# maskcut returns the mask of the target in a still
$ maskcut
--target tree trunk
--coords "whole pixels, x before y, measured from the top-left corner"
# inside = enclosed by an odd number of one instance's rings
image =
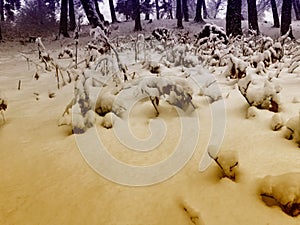
[[[206,19],[208,18],[208,14],[205,0],[203,0],[203,18]]]
[[[300,1],[298,0],[293,0],[293,6],[295,14],[296,20],[300,20]]]
[[[226,15],[226,33],[228,36],[231,35],[233,36],[242,35],[241,22],[241,5],[242,1],[240,0],[228,0],[227,10]]]
[[[1,26],[1,20],[0,23],[0,42],[3,40]]]
[[[183,13],[184,21],[187,22],[189,21],[189,17],[188,4],[187,5],[188,0],[182,0],[182,9]]]
[[[59,31],[59,35],[61,34],[65,37],[70,37],[68,33],[68,0],[62,0],[61,3],[61,9],[60,20]]]
[[[257,0],[247,0],[248,6],[248,23],[249,29],[254,30],[259,34],[259,30],[257,14],[256,1]]]
[[[95,9],[98,16],[100,20],[100,21],[104,22],[105,20],[104,16],[103,15],[100,11],[98,3],[98,0],[94,0]]]
[[[140,14],[140,0],[134,0],[134,14],[135,24],[134,31],[142,31],[141,21]]]
[[[202,17],[202,12],[203,4],[204,0],[197,0],[196,11],[196,15],[194,19],[194,22],[200,23],[204,23],[204,21]]]
[[[158,21],[160,19],[159,10],[159,1],[157,0],[155,0],[156,12],[156,17]]]
[[[76,27],[76,22],[74,8],[74,1],[72,0],[68,0],[69,2],[69,18],[70,22],[69,25],[69,29],[70,31],[74,31]]]
[[[97,27],[98,26],[102,29],[104,30],[104,28],[100,22],[98,17],[94,9],[93,5],[90,0],[80,0],[87,17],[90,24],[93,28]]]
[[[114,4],[113,0],[109,0],[109,3],[111,15],[112,24],[113,23],[119,22],[117,20],[115,11]]]
[[[4,0],[0,0],[0,21],[4,21]]]
[[[182,12],[182,7],[181,0],[177,0],[176,12],[177,22],[177,28],[183,29],[183,25],[182,21],[183,17]]]
[[[276,0],[271,0],[271,5],[273,17],[274,25],[275,28],[279,28],[280,26],[278,13],[277,9]]]
[[[44,18],[43,12],[45,11],[42,9],[42,0],[37,0],[37,4],[38,10],[39,14],[38,12],[39,18],[39,24],[42,24],[40,25],[44,24],[43,18]]]
[[[150,6],[150,0],[145,0],[145,5],[149,10]],[[145,15],[145,20],[150,20],[150,15],[148,11]]]
[[[291,24],[291,14],[292,4],[292,0],[283,0],[282,8],[281,19],[281,35],[283,35],[287,33]],[[293,38],[293,35],[291,31],[289,37]]]

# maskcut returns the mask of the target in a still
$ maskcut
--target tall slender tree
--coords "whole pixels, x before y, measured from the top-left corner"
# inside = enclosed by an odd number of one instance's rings
[[[204,23],[204,21],[202,15],[202,11],[204,0],[197,0],[196,11],[196,15],[194,19],[194,22],[200,23]]]
[[[4,21],[4,0],[0,0],[0,21]]]
[[[300,20],[300,0],[292,0],[294,10],[295,14],[296,20]]]
[[[257,33],[258,34],[259,34],[259,30],[257,14],[256,0],[247,0],[248,6],[248,23],[249,29],[255,30]]]
[[[204,0],[203,1],[203,18],[206,19],[208,18],[208,14],[206,5],[206,1]]]
[[[114,4],[113,0],[109,0],[109,2],[111,17],[112,23],[114,23],[118,22],[116,16]]]
[[[104,30],[104,28],[102,24],[101,24],[99,19],[95,11],[94,6],[94,1],[92,4],[91,0],[80,0],[84,10],[89,22],[93,28],[94,28],[98,26],[102,29]]]
[[[61,7],[60,20],[59,31],[59,35],[61,34],[65,37],[70,37],[68,33],[68,0],[62,0],[61,3]]]
[[[226,33],[228,36],[231,35],[233,36],[242,35],[241,20],[242,16],[241,15],[241,9],[242,1],[240,0],[228,0],[226,16]]]
[[[135,24],[134,31],[142,31],[141,21],[140,12],[140,0],[134,0],[134,14]]]
[[[189,17],[188,4],[188,0],[182,0],[182,9],[183,13],[184,21],[187,22],[189,21]]]
[[[182,12],[182,5],[181,0],[177,0],[176,10],[177,24],[177,28],[183,29],[183,25],[182,21],[183,17]]]
[[[291,16],[292,4],[292,0],[283,0],[282,8],[281,19],[281,34],[283,35],[287,33],[291,24]],[[292,30],[289,35],[292,39],[293,37]]]
[[[1,26],[1,20],[0,23],[0,42],[3,40]]]
[[[94,0],[95,9],[98,16],[100,20],[100,21],[104,22],[105,20],[104,16],[100,11],[98,3],[98,0]]]
[[[144,3],[145,7],[149,9],[150,7],[150,0],[145,0]],[[150,20],[150,14],[148,10],[145,14],[145,20]]]
[[[155,0],[156,13],[156,17],[158,21],[160,19],[160,15],[159,10],[160,10],[159,5],[159,0]]]
[[[69,22],[70,20],[69,25],[69,29],[70,31],[74,31],[76,27],[76,22],[74,8],[74,1],[72,0],[68,0],[69,2]]]
[[[280,27],[279,18],[277,9],[276,0],[271,0],[271,6],[273,17],[274,24],[273,27],[278,28]]]

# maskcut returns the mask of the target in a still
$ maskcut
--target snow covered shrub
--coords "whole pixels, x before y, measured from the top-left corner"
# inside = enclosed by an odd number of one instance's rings
[[[70,47],[66,47],[62,49],[58,56],[59,59],[63,58],[65,54],[69,56],[71,58],[72,58],[74,54],[72,49],[68,48]]]
[[[223,73],[224,76],[233,79],[239,79],[244,77],[245,75],[246,77],[246,70],[249,64],[240,59],[236,57],[231,54],[230,55],[228,58],[227,66]]]
[[[294,217],[300,215],[300,173],[287,173],[282,175],[274,176],[266,176],[262,181],[259,188],[259,192],[263,200],[268,206],[272,206],[277,205],[287,214]]]
[[[204,25],[202,30],[197,34],[195,35],[196,41],[196,46],[197,44],[201,45],[205,43],[211,38],[211,41],[215,42],[220,41],[227,45],[228,41],[228,38],[223,28],[213,24],[208,24],[208,23]]]
[[[253,82],[256,80],[252,78],[251,74],[249,74],[243,78],[238,81],[238,87],[240,92],[244,97],[250,106],[254,106],[258,108],[259,109],[265,109],[269,110],[273,112],[278,112],[279,108],[280,102],[278,94],[281,90],[279,86],[276,86],[266,79],[262,80],[259,82]]]
[[[256,117],[258,113],[258,109],[254,106],[250,106],[247,110],[246,118],[248,119]]]
[[[271,121],[271,129],[274,131],[276,131],[282,128],[284,124],[284,122],[281,115],[277,113],[273,115]]]
[[[103,118],[102,124],[101,124],[104,128],[109,129],[113,127],[115,119],[115,114],[111,112],[110,112],[106,114]]]
[[[163,41],[165,41],[169,38],[170,34],[170,32],[167,28],[159,27],[157,28],[152,31],[152,35],[159,41],[165,40]]]
[[[221,170],[222,172],[222,178],[226,177],[234,181],[236,180],[238,173],[238,157],[237,152],[233,151],[222,151],[218,153],[218,147],[213,145],[208,147],[208,153],[210,157],[214,160]]]
[[[286,128],[284,136],[288,139],[290,140],[294,140],[295,142],[299,144],[299,148],[300,146],[300,110],[299,112],[299,116],[296,116],[289,119],[285,125]]]
[[[0,90],[0,111],[2,116],[2,120],[5,121],[4,112],[7,108],[8,104],[8,102],[6,98],[2,92]]]

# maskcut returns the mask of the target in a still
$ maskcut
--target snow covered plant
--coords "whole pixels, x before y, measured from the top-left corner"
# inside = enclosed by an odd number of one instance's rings
[[[0,90],[0,110],[3,122],[5,121],[4,112],[7,108],[8,104],[8,102],[6,98],[2,92]]]
[[[75,134],[83,133],[89,128],[93,126],[95,121],[95,115],[93,110],[92,109],[92,104],[89,98],[89,96],[84,86],[84,81],[80,80],[77,80],[74,89],[74,94],[75,96],[67,106],[62,116],[59,121],[59,126],[64,125],[71,125],[72,129]]]
[[[192,96],[193,92],[191,87],[186,79],[174,76],[166,77],[154,77],[143,77],[140,81],[137,86],[137,91],[136,95],[145,95],[149,97],[155,109],[158,117],[159,113],[158,108],[160,97],[167,97],[167,102],[172,105],[176,106],[182,110],[187,111],[190,107],[195,108],[192,102]]]
[[[299,144],[299,148],[300,146],[300,109],[299,111],[299,115],[294,117],[290,118],[285,125],[286,128],[285,131],[284,135],[286,139],[297,141],[295,142]]]
[[[63,58],[65,54],[66,56],[67,54],[70,58],[74,58],[73,57],[74,54],[72,49],[68,47],[64,47],[60,52],[58,56],[59,59]]]
[[[243,78],[246,74],[246,70],[248,66],[248,63],[236,57],[231,54],[230,54],[227,61],[227,66],[223,73],[224,76],[233,79],[238,79]]]
[[[300,173],[287,173],[282,175],[274,176],[266,176],[262,181],[260,185],[259,192],[261,196],[263,201],[269,206],[279,206],[283,211],[289,215],[294,217],[300,215]]]
[[[258,108],[259,109],[265,109],[269,110],[273,112],[278,112],[279,108],[280,102],[278,94],[280,92],[281,88],[280,86],[276,86],[267,79],[262,79],[258,81],[255,81],[254,76],[257,76],[255,75],[247,74],[246,76],[238,81],[238,87],[240,92],[244,97],[250,106],[254,106]]]
[[[212,42],[215,43],[220,41],[225,44],[229,43],[228,42],[228,38],[223,28],[216,25],[207,23],[207,24],[204,25],[202,30],[196,35],[195,36],[196,40],[195,45],[201,45],[208,42]]]
[[[208,147],[208,152],[209,156],[213,159],[221,170],[222,172],[222,178],[225,177],[226,177],[234,181],[236,180],[238,173],[238,157],[237,152],[233,151],[222,151],[218,153],[218,147],[213,145],[212,145]]]

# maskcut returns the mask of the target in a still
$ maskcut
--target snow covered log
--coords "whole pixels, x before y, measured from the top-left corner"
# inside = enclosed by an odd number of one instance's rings
[[[259,190],[261,196],[263,201],[269,206],[277,205],[287,214],[294,217],[300,215],[300,173],[287,173],[282,175],[274,176],[266,176],[262,181]]]

